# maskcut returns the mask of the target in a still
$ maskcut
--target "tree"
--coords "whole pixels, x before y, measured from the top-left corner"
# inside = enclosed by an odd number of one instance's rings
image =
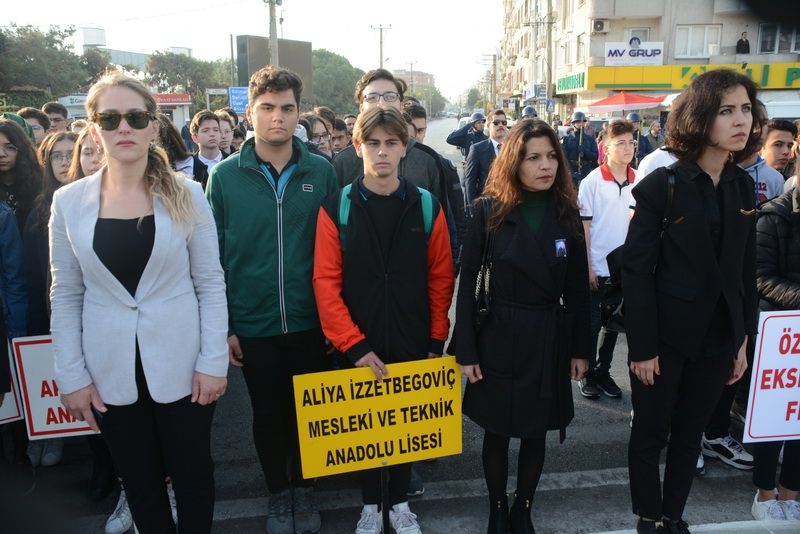
[[[426,85],[422,86],[417,86],[414,92],[409,94],[417,98],[426,109],[429,117],[434,117],[441,113],[444,109],[447,101],[435,86]]]
[[[466,110],[470,110],[475,108],[478,103],[482,98],[481,93],[477,87],[473,87],[468,91],[466,103]]]
[[[323,49],[312,50],[313,90],[313,97],[310,102],[311,105],[324,105],[330,107],[338,115],[343,115],[349,113],[357,113],[358,109],[353,97],[356,83],[365,72],[353,67],[345,57],[339,55]]]
[[[91,47],[86,49],[83,55],[80,59],[83,66],[87,74],[86,80],[81,89],[81,92],[87,92],[90,86],[102,76],[110,67],[110,54],[105,50],[94,47]]]
[[[44,90],[48,99],[78,91],[86,84],[89,75],[80,57],[73,53],[67,44],[69,37],[75,33],[74,27],[63,28],[52,26],[45,32],[32,26],[19,26],[13,24],[0,28],[0,57],[4,58],[0,64],[0,91],[7,92],[15,87],[30,86]]]
[[[220,60],[209,62],[196,59],[186,55],[158,51],[148,57],[146,65],[146,80],[163,92],[184,92],[190,95],[192,102],[192,112],[206,108],[206,100],[205,89],[210,88],[227,88],[230,84],[230,66],[227,60]],[[227,105],[227,98],[212,98],[213,104],[212,109]]]

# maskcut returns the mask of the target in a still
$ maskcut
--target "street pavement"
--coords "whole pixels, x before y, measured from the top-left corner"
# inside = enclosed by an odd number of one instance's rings
[[[636,518],[631,514],[626,463],[630,416],[630,391],[625,360],[627,350],[624,335],[619,338],[611,374],[623,389],[622,399],[584,399],[573,384],[576,413],[564,443],[559,445],[556,433],[549,435],[544,473],[533,504],[533,520],[538,534],[632,533]],[[216,410],[212,440],[216,469],[217,500],[213,533],[218,534],[263,533],[267,503],[265,483],[252,445],[250,404],[240,370],[231,367],[228,393],[221,399]],[[425,534],[477,534],[485,532],[488,506],[481,466],[481,429],[465,418],[463,424],[463,454],[417,464],[426,484],[424,495],[410,501]],[[116,504],[116,491],[100,502],[91,502],[86,490],[91,470],[89,451],[84,438],[68,438],[62,464],[37,470],[37,489],[26,505],[15,509],[26,527],[18,531],[6,531],[0,518],[0,534],[102,534],[104,521]],[[748,534],[775,532],[800,532],[800,523],[769,527],[753,520],[750,511],[754,490],[750,474],[708,460],[705,476],[696,478],[684,516],[695,532],[724,532]],[[355,473],[318,479],[316,491],[323,522],[322,534],[352,533],[360,513],[360,493]],[[461,154],[441,142],[456,124],[455,118],[430,122],[427,141],[458,163]],[[508,491],[513,494],[515,484],[517,441],[512,439]],[[741,427],[733,426],[734,434],[741,437]]]

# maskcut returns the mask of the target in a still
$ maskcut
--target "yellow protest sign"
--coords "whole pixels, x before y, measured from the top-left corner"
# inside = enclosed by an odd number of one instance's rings
[[[388,376],[379,381],[369,368],[358,368],[294,376],[294,390],[303,477],[310,478],[398,464],[460,453],[462,449],[461,379],[454,356],[387,365]]]

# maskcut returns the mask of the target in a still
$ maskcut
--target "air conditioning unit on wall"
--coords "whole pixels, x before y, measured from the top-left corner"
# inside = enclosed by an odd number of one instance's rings
[[[595,33],[607,33],[610,31],[610,27],[609,20],[605,19],[596,19],[592,21],[592,31]]]

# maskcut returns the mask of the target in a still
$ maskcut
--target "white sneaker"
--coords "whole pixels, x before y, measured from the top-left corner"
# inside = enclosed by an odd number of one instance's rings
[[[133,518],[127,500],[124,489],[120,493],[118,502],[114,511],[108,518],[105,525],[105,534],[123,534],[129,531],[133,526]]]
[[[751,454],[746,451],[740,443],[729,435],[717,439],[707,440],[704,435],[701,443],[702,453],[706,456],[712,458],[716,458],[729,465],[737,469],[744,470],[752,470],[754,466],[754,460]]]
[[[784,513],[786,520],[796,522],[800,522],[800,502],[793,500],[779,500],[778,503],[782,509]]]
[[[763,521],[783,521],[787,519],[782,507],[776,499],[772,499],[765,501],[758,501],[758,493],[756,493],[751,510],[753,516],[756,520]]]
[[[171,510],[172,517],[175,524],[177,525],[178,521],[176,499],[175,495],[174,490],[171,484],[167,484],[167,492]]]
[[[417,518],[416,514],[412,513],[407,502],[395,504],[389,512],[390,521],[391,525],[397,534],[423,534],[416,519]]]
[[[704,457],[702,452],[701,452],[698,457],[696,464],[695,473],[696,476],[701,476],[705,475],[705,462]]]
[[[364,505],[362,511],[361,516],[356,527],[355,534],[381,534],[382,530],[382,515],[378,510],[376,505]]]

